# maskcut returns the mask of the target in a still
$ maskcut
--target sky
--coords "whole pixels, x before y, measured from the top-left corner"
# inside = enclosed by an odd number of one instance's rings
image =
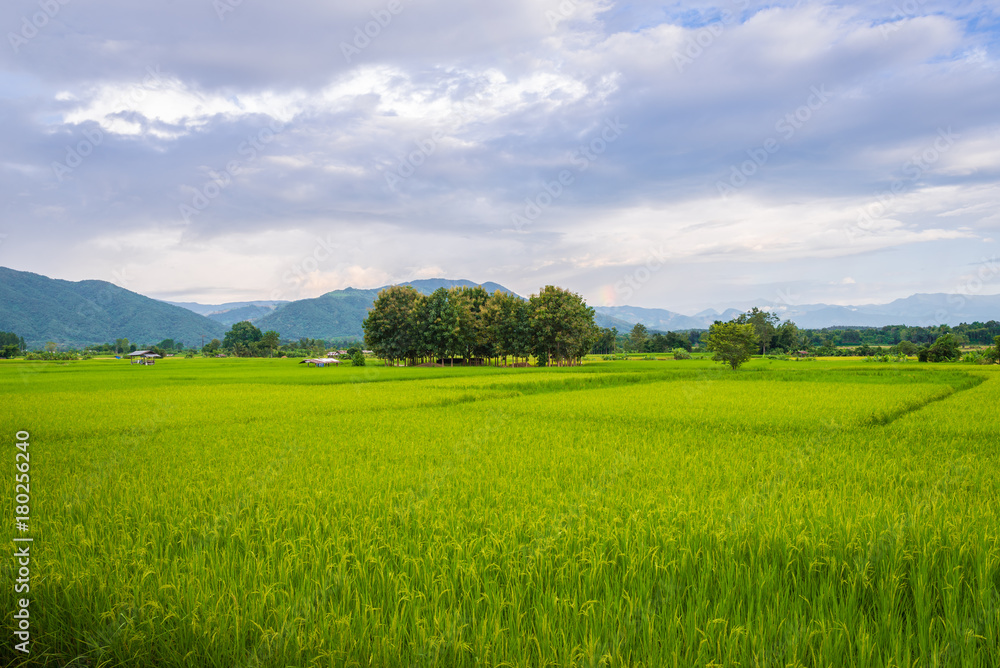
[[[779,303],[879,304],[916,293],[1000,294],[997,257],[1000,219],[1000,2],[917,0],[881,2],[616,2],[612,0],[511,0],[477,3],[442,0],[307,1],[171,0],[148,4],[122,0],[9,0],[0,9],[0,265],[68,280],[101,279],[155,298],[216,304],[239,300],[300,299],[347,287],[366,288],[432,277],[498,282],[525,296],[551,283],[579,293],[592,305],[660,307],[686,313],[758,299]]]

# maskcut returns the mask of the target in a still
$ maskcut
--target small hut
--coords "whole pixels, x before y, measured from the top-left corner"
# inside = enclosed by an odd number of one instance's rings
[[[330,365],[336,365],[340,364],[340,360],[330,357],[326,357],[322,358],[311,358],[302,360],[299,364],[306,364],[313,367],[320,368]]]
[[[143,350],[130,353],[128,356],[130,360],[130,364],[149,365],[153,365],[156,358],[160,358],[161,356],[148,350]]]

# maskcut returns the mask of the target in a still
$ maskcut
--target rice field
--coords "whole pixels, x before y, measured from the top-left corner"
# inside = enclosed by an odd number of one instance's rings
[[[8,469],[0,475],[0,492],[13,508],[15,433],[31,432],[32,646],[30,657],[13,651],[12,631],[4,635],[0,666],[292,666],[1000,666],[1000,368],[959,365],[874,365],[845,360],[809,362],[755,360],[736,373],[705,360],[600,362],[560,369],[382,368],[307,369],[290,360],[168,359],[146,369],[110,359],[71,363],[0,362],[0,427]],[[0,558],[5,629],[14,629],[16,560]],[[0,535],[9,547],[16,534],[11,511]]]

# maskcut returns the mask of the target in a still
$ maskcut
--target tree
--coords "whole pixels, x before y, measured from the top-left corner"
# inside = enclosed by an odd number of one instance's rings
[[[776,328],[772,341],[774,349],[780,349],[789,352],[793,352],[797,350],[801,347],[805,347],[809,344],[800,334],[796,325],[791,321],[786,321]]]
[[[163,350],[173,351],[175,348],[179,349],[182,347],[176,345],[173,339],[168,338],[155,345],[159,348]]]
[[[124,353],[129,351],[130,341],[126,338],[120,338],[115,340],[115,344],[114,351],[117,353]]]
[[[360,350],[355,350],[351,357],[351,362],[352,366],[365,366],[366,362],[364,353]]]
[[[45,350],[48,352],[56,352],[58,348],[58,344],[54,342],[50,341],[45,344]]]
[[[645,325],[641,323],[636,323],[632,329],[629,335],[634,350],[641,352],[648,337],[648,331]]]
[[[615,329],[601,328],[598,335],[591,352],[595,354],[602,354],[606,355],[614,353],[617,333]]]
[[[918,352],[918,360],[922,362],[942,362],[957,361],[961,356],[960,346],[954,334],[948,332],[937,338],[933,345]]]
[[[598,329],[594,322],[594,308],[588,307],[579,295],[555,286],[547,286],[536,295],[532,295],[529,300],[530,318],[534,352],[540,366],[544,366],[554,359],[559,365],[564,361],[570,362],[581,359],[590,349],[598,334]]]
[[[434,291],[426,300],[418,321],[419,328],[423,334],[424,348],[439,358],[452,358],[459,351],[461,328],[459,311],[456,305],[451,299],[448,290],[442,287]]]
[[[234,324],[230,330],[226,333],[222,345],[224,348],[233,350],[236,355],[245,356],[249,354],[252,344],[256,343],[262,340],[263,336],[262,332],[249,321],[243,321]]]
[[[527,313],[527,303],[517,296],[497,290],[489,296],[482,310],[482,323],[488,344],[495,356],[502,357],[505,365],[509,356],[516,358],[530,356],[530,329]]]
[[[492,356],[493,352],[483,319],[483,310],[490,296],[481,286],[469,287],[460,286],[449,289],[449,299],[455,305],[459,318],[458,347],[465,359],[476,357],[483,358]]]
[[[707,348],[714,353],[713,360],[729,364],[734,371],[745,362],[750,359],[758,344],[753,324],[734,321],[726,323],[717,322],[710,327],[708,334],[708,341]]]
[[[425,298],[411,286],[400,286],[396,285],[381,291],[377,297],[363,324],[365,345],[380,357],[386,360],[391,367],[397,360],[410,359],[415,362],[418,352],[419,333],[416,321],[419,303]]]
[[[269,351],[269,356],[273,355],[274,349],[278,348],[280,344],[280,337],[279,332],[272,330],[263,333],[260,343],[263,348]]]
[[[985,358],[992,363],[1000,363],[1000,336],[995,336],[993,342],[993,346],[986,351]]]
[[[202,349],[204,353],[212,354],[217,352],[220,348],[222,344],[219,339],[212,339],[209,343],[205,345]]]
[[[780,319],[776,314],[758,309],[756,306],[749,311],[741,315],[733,321],[739,324],[749,324],[752,326],[761,354],[765,355]]]

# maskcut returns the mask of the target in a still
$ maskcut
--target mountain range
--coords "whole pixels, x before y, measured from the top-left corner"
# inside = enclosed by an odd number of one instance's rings
[[[169,338],[193,346],[223,335],[233,323],[248,319],[263,331],[277,330],[284,339],[311,338],[324,339],[362,337],[362,322],[381,288],[336,290],[315,298],[292,301],[251,301],[209,305],[191,302],[168,302],[156,300],[103,281],[72,282],[0,267],[0,331],[11,331],[24,338],[29,348],[39,348],[51,340],[67,348],[111,342],[121,337],[145,346]],[[663,309],[626,306],[595,307],[595,320],[600,327],[615,327],[623,333],[639,322],[654,331],[678,331],[707,328],[717,320],[728,320],[754,306],[775,312],[784,320],[792,320],[801,328],[852,327],[897,325],[924,326],[1000,319],[1000,295],[978,295],[918,294],[881,305],[844,306],[823,304],[789,305],[765,300],[726,307],[721,310],[707,309],[690,316]],[[427,295],[442,287],[479,285],[469,280],[428,279],[404,283]],[[481,285],[490,293],[496,290],[517,294],[497,283],[487,282]]]

